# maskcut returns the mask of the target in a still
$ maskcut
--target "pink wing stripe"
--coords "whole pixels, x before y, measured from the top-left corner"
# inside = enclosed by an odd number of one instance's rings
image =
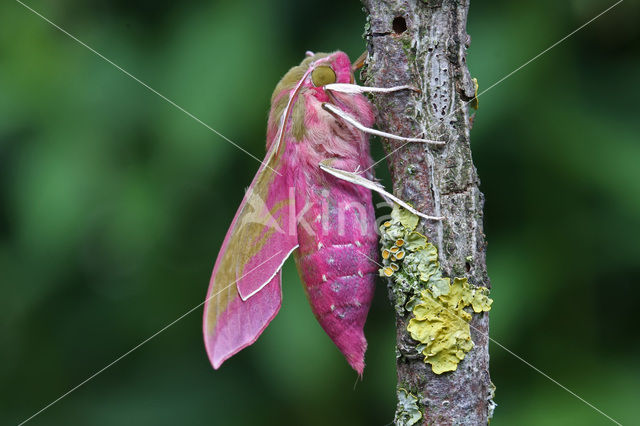
[[[243,301],[239,298],[235,297],[219,317],[214,332],[205,336],[205,344],[208,355],[214,368],[218,369],[223,362],[244,348],[254,343],[279,311],[281,304],[281,273],[277,272],[271,281],[248,301]]]

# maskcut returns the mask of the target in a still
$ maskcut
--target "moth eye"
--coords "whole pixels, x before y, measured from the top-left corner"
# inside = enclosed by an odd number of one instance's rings
[[[331,84],[336,82],[336,75],[332,68],[328,66],[319,66],[313,70],[311,76],[313,85],[317,87],[323,86],[327,84]]]

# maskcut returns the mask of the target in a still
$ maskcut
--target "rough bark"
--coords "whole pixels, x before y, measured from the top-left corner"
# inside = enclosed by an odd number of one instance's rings
[[[364,84],[381,87],[408,84],[418,87],[422,93],[401,92],[373,96],[379,115],[377,123],[381,130],[405,136],[421,136],[446,142],[446,146],[438,147],[415,143],[385,141],[394,193],[426,214],[446,217],[442,222],[422,222],[423,231],[438,248],[443,271],[447,277],[466,277],[475,285],[489,287],[485,258],[486,247],[482,225],[483,194],[479,191],[479,181],[471,155],[469,135],[471,124],[468,103],[474,98],[475,86],[467,69],[465,55],[470,39],[466,32],[468,1],[443,0],[437,1],[405,0],[362,0],[368,18],[365,34],[368,44],[369,57],[363,72]],[[489,369],[488,337],[489,315],[485,313],[472,315],[471,334],[475,346],[460,363],[456,371],[436,375],[416,352],[415,345],[406,330],[410,315],[397,317],[397,363],[398,387],[411,391],[417,397],[424,424],[457,424],[472,425],[487,424],[489,412],[492,408]]]

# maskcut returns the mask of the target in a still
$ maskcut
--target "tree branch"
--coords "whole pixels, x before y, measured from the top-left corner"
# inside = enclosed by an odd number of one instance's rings
[[[420,89],[422,93],[402,92],[372,96],[379,115],[377,123],[381,130],[405,136],[414,136],[446,141],[445,147],[435,147],[417,143],[385,142],[395,194],[426,214],[446,217],[442,222],[421,222],[421,230],[438,249],[441,268],[445,277],[466,277],[473,285],[489,287],[485,257],[486,246],[482,226],[483,194],[478,190],[479,180],[472,160],[469,139],[471,124],[468,102],[474,99],[476,86],[467,69],[465,55],[470,39],[465,30],[469,0],[431,0],[362,0],[368,15],[365,35],[368,42],[369,57],[362,74],[366,85],[384,87],[408,84]],[[455,371],[435,374],[416,349],[416,343],[406,330],[412,313],[397,314],[397,363],[398,387],[416,396],[424,424],[442,424],[471,425],[486,424],[494,405],[491,400],[492,390],[489,373],[488,334],[489,313],[474,314],[470,323],[472,339],[475,345],[458,365]]]

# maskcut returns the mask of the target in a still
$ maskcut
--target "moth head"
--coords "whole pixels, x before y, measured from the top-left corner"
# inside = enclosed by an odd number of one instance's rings
[[[329,70],[333,72],[335,80],[334,81],[330,78],[324,81],[320,78],[319,84],[315,86],[322,86],[326,84],[339,83],[353,83],[353,74],[350,61],[347,55],[343,52],[337,51],[315,61],[312,64],[313,69],[311,73],[312,75],[312,83],[314,83],[313,75],[326,78],[331,76]]]
[[[319,53],[307,52],[305,58],[299,65],[292,68],[285,74],[276,87],[271,98],[272,106],[270,116],[271,127],[281,126],[281,119],[286,115],[287,120],[291,119],[296,125],[296,137],[301,138],[304,134],[303,120],[306,109],[305,99],[310,94],[319,102],[329,102],[329,97],[324,88],[325,85],[335,83],[353,83],[354,79],[350,60],[345,53],[338,51],[331,53]]]
[[[309,67],[309,73],[304,85],[307,89],[315,91],[318,98],[322,101],[326,101],[325,97],[327,96],[324,90],[324,86],[328,84],[339,83],[354,83],[354,78],[350,60],[345,53],[339,51],[329,54],[317,54],[306,59],[310,60]]]
[[[350,61],[347,55],[342,52],[339,51],[331,53],[317,53],[307,52],[305,59],[299,65],[292,68],[285,75],[278,84],[275,89],[272,96],[272,103],[279,99],[282,102],[282,95],[286,93],[288,95],[292,94],[295,96],[301,92],[307,90],[313,90],[319,95],[324,93],[324,85],[334,83],[353,83],[354,79]]]

